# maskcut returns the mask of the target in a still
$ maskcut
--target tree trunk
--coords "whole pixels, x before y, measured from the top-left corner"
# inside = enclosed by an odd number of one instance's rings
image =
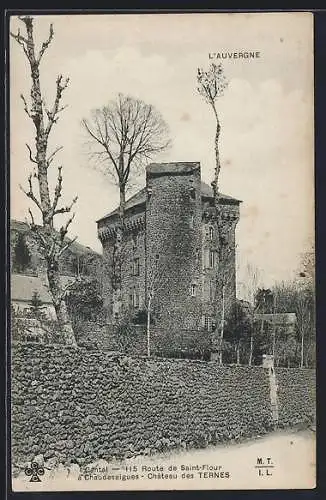
[[[240,364],[240,339],[237,344],[236,355],[236,363],[238,367]]]
[[[221,130],[220,124],[217,112],[215,105],[213,102],[212,106],[216,121],[216,128],[214,144],[215,158],[215,171],[214,180],[212,184],[213,186],[213,192],[215,201],[215,205],[218,210],[219,200],[219,178],[221,166],[220,164],[219,145],[220,130]]]
[[[60,275],[58,269],[51,269],[51,265],[49,263],[47,273],[49,286],[53,301],[57,318],[63,339],[65,344],[71,346],[76,347],[77,345],[75,337],[65,301],[63,297],[63,293],[60,281]]]
[[[251,331],[250,342],[250,351],[248,365],[250,366],[252,365],[253,349],[253,331]]]
[[[122,301],[122,267],[123,253],[124,231],[125,202],[125,186],[120,186],[119,220],[117,229],[116,233],[113,264],[114,268],[114,275],[113,298],[113,311],[114,315],[113,319],[115,323],[121,321]]]
[[[221,329],[219,347],[220,345],[219,360],[219,364],[222,365],[222,351],[223,345],[224,331],[225,311],[225,286],[223,283],[222,288],[222,305],[221,324]]]
[[[147,311],[147,357],[150,357],[151,353],[150,344],[150,328],[151,310],[151,298],[150,296],[148,300]]]
[[[301,356],[300,367],[303,368],[304,364],[304,332],[302,328],[301,331]]]

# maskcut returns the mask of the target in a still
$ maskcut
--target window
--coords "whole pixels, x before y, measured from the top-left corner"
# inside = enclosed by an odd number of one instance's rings
[[[199,263],[200,255],[200,252],[198,248],[197,247],[195,255],[195,259],[196,267]]]
[[[209,252],[209,268],[213,269],[215,266],[215,252],[211,250]]]
[[[204,251],[204,268],[207,269],[214,269],[216,266],[216,251],[206,248]]]
[[[203,326],[206,331],[212,331],[212,318],[210,316],[204,315],[203,318]]]
[[[209,287],[209,295],[210,301],[213,301],[215,298],[215,291],[216,285],[214,280],[210,280]]]
[[[190,191],[190,197],[195,200],[196,198],[196,191],[194,187],[191,187],[189,191]]]
[[[191,215],[189,223],[190,228],[193,229],[194,227],[194,215]]]
[[[134,308],[139,308],[139,295],[138,290],[134,289],[133,298],[133,304]]]
[[[134,250],[138,245],[139,240],[139,236],[138,233],[133,233],[132,237],[133,245]]]
[[[140,267],[139,262],[139,258],[135,258],[137,259],[134,259],[133,264],[133,275],[135,276],[139,276],[139,271]]]
[[[214,233],[213,227],[209,227],[209,240],[212,241],[213,241]]]
[[[197,285],[193,284],[191,286],[191,296],[194,297],[196,296],[196,286]]]

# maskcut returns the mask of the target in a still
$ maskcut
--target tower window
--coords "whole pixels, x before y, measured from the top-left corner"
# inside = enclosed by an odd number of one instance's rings
[[[190,197],[195,200],[196,198],[196,191],[194,187],[191,187],[190,190]]]
[[[196,286],[197,285],[193,284],[191,286],[191,296],[194,297],[196,296]]]
[[[194,227],[194,215],[191,215],[190,218],[189,225],[192,230]]]
[[[133,275],[135,276],[139,276],[140,265],[139,264],[139,258],[135,258],[137,259],[134,259],[133,264]]]
[[[200,254],[199,249],[197,247],[195,255],[195,260],[197,266],[199,264]]]
[[[213,269],[215,266],[215,252],[211,250],[209,252],[209,268]]]
[[[206,331],[212,331],[212,318],[210,316],[204,315],[203,318],[203,326]]]
[[[212,241],[214,236],[214,232],[213,227],[209,227],[209,240]]]
[[[134,289],[133,296],[133,304],[134,308],[139,308],[139,295],[138,290]]]
[[[132,239],[133,241],[133,248],[135,249],[138,245],[138,240],[139,238],[137,233],[133,233]]]
[[[215,297],[215,291],[216,285],[214,280],[210,280],[209,287],[209,293],[210,301],[213,301]]]

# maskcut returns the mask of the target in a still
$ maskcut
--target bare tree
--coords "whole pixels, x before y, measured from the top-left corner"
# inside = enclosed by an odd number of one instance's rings
[[[116,229],[113,260],[114,264],[113,295],[113,305],[118,319],[120,315],[122,305],[121,292],[121,276],[126,195],[126,190],[132,178],[140,173],[145,163],[168,148],[170,144],[168,137],[168,128],[160,113],[152,106],[132,97],[118,94],[117,100],[112,101],[106,106],[92,111],[90,119],[83,119],[82,124],[91,140],[92,154],[98,161],[104,164],[106,172],[113,178],[119,189],[120,200],[119,205],[119,219]]]
[[[261,281],[260,273],[257,267],[256,267],[250,263],[247,263],[245,270],[246,275],[244,280],[244,284],[243,291],[244,294],[243,298],[249,302],[250,306],[249,312],[250,324],[250,344],[248,365],[251,366],[252,364],[254,345],[254,333],[255,323],[254,319],[256,310],[256,297],[259,285],[260,285]],[[263,329],[263,319],[260,327]]]
[[[40,65],[44,54],[51,44],[54,35],[53,24],[50,25],[49,35],[46,41],[42,43],[41,50],[37,54],[34,38],[33,18],[29,16],[19,17],[26,30],[26,36],[23,36],[19,30],[11,35],[22,48],[30,67],[31,82],[30,105],[22,94],[21,96],[26,114],[32,121],[36,130],[35,143],[35,152],[30,145],[26,144],[30,160],[35,166],[35,172],[28,175],[28,190],[21,188],[29,199],[34,203],[41,214],[42,225],[36,225],[32,211],[29,209],[30,219],[30,227],[47,265],[47,276],[51,295],[60,329],[62,333],[64,342],[68,345],[76,346],[76,342],[70,319],[67,310],[65,299],[66,291],[61,284],[59,266],[59,261],[61,257],[74,240],[67,240],[66,236],[70,225],[75,215],[71,210],[77,200],[77,196],[68,206],[59,207],[59,201],[62,194],[62,167],[58,166],[58,175],[53,197],[51,201],[49,186],[48,171],[57,153],[61,150],[62,146],[55,148],[52,154],[48,152],[49,137],[53,127],[57,122],[60,114],[66,106],[61,105],[62,96],[69,83],[69,79],[64,79],[60,74],[56,80],[56,94],[52,107],[48,108],[41,90],[40,77]],[[57,214],[69,214],[68,220],[57,232],[54,228],[54,220]],[[38,186],[39,196],[35,194],[33,187],[33,178]]]
[[[216,126],[214,146],[215,150],[215,170],[214,181],[211,183],[214,191],[214,196],[217,202],[216,205],[218,205],[219,189],[219,178],[221,166],[220,161],[219,146],[219,142],[221,127],[216,105],[217,99],[222,96],[228,85],[228,81],[225,76],[222,65],[220,64],[211,63],[211,64],[207,72],[198,67],[197,74],[197,81],[198,85],[197,89],[199,93],[212,108],[216,122]]]
[[[214,114],[216,125],[214,144],[215,156],[215,166],[214,179],[211,184],[213,189],[215,210],[216,210],[216,220],[219,238],[219,267],[220,271],[218,275],[217,288],[221,294],[221,301],[222,305],[220,337],[219,342],[221,346],[223,341],[225,319],[224,310],[226,278],[225,273],[223,273],[223,266],[225,266],[226,253],[229,242],[230,230],[223,220],[220,204],[219,179],[221,167],[219,148],[219,143],[221,126],[216,104],[218,99],[222,96],[228,85],[228,81],[225,76],[222,65],[220,64],[211,63],[207,71],[200,68],[197,69],[197,92],[201,95],[211,108]],[[222,351],[220,348],[220,363],[222,363]],[[216,323],[219,324],[218,317]]]

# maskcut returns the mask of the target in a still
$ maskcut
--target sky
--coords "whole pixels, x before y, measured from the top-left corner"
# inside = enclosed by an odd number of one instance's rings
[[[292,279],[299,268],[301,253],[311,248],[314,228],[313,75],[313,46],[312,15],[307,13],[222,14],[77,15],[36,16],[34,22],[37,47],[47,38],[50,21],[54,26],[54,38],[41,63],[41,83],[46,102],[52,104],[54,97],[56,75],[62,74],[71,78],[62,103],[69,105],[61,114],[50,139],[50,151],[59,145],[64,147],[56,157],[58,165],[63,165],[63,200],[69,202],[77,194],[76,216],[71,228],[71,236],[79,236],[77,241],[101,252],[95,221],[116,207],[119,193],[111,180],[90,160],[86,134],[81,125],[81,119],[89,117],[92,109],[105,105],[120,92],[142,99],[158,109],[169,126],[172,145],[169,151],[156,157],[154,161],[200,161],[203,181],[209,183],[213,180],[215,123],[212,111],[196,91],[196,73],[198,67],[209,68],[209,54],[226,52],[253,51],[260,53],[256,59],[228,59],[223,61],[224,72],[230,82],[228,88],[217,104],[222,128],[220,139],[221,170],[220,191],[242,200],[240,218],[236,231],[237,249],[238,293],[243,294],[249,280],[248,265],[258,269],[262,286],[272,286],[274,282]],[[33,166],[29,161],[25,143],[33,145],[34,135],[33,124],[24,112],[20,94],[30,97],[30,77],[26,59],[20,46],[11,38],[10,45],[10,74],[11,218],[26,220],[28,207],[34,207],[19,188],[19,184],[26,186],[28,175]],[[24,30],[23,24],[15,16],[11,20],[11,31]],[[56,177],[55,162],[49,179],[53,187]],[[144,175],[138,181],[140,188],[144,183]]]

